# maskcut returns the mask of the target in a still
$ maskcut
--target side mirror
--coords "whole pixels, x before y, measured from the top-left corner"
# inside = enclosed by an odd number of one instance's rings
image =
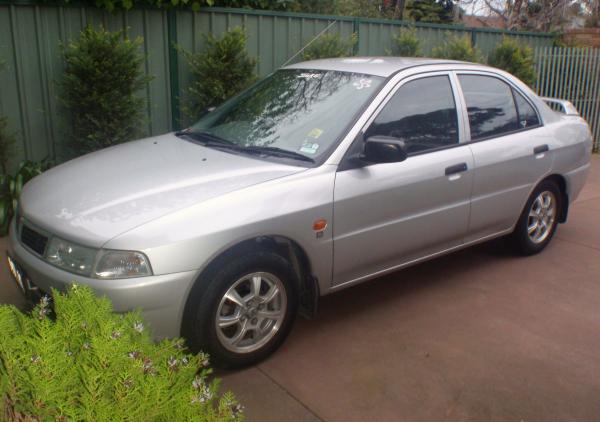
[[[373,163],[384,163],[401,162],[407,159],[407,154],[404,141],[397,138],[376,135],[367,138],[364,144],[364,152],[361,157],[364,160]]]

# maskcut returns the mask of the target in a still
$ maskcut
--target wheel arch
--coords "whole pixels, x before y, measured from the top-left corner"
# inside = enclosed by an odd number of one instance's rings
[[[288,237],[279,235],[263,235],[240,241],[228,247],[219,253],[204,267],[196,278],[186,298],[183,314],[182,325],[188,317],[187,313],[192,311],[190,304],[197,295],[202,295],[208,285],[205,281],[211,278],[211,274],[215,272],[229,261],[250,252],[261,250],[276,253],[288,261],[298,276],[297,290],[299,307],[299,313],[305,317],[310,318],[316,313],[320,294],[318,281],[313,274],[311,265],[308,255],[299,243]]]
[[[558,221],[561,223],[565,223],[567,220],[569,205],[568,187],[566,178],[560,174],[554,173],[544,178],[540,183],[544,181],[552,181],[558,186],[562,196],[561,199],[561,207]]]

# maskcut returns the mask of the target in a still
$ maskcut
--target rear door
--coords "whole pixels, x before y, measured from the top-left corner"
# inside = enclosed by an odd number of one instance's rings
[[[469,123],[471,145],[475,163],[469,232],[466,241],[468,242],[510,230],[517,220],[532,188],[551,168],[552,158],[549,148],[551,140],[541,122],[539,115],[534,106],[522,92],[502,78],[488,73],[474,72],[459,72],[458,77],[467,111]]]
[[[425,76],[421,75],[402,81],[364,129],[364,134],[355,144],[372,135],[390,136],[404,141],[408,150],[408,158],[403,162],[374,164],[358,168],[340,169],[336,175],[334,198],[334,284],[338,285],[357,281],[440,251],[462,244],[468,226],[469,202],[472,185],[473,160],[469,146],[461,143],[461,123],[456,102],[456,84],[450,72],[438,72]]]

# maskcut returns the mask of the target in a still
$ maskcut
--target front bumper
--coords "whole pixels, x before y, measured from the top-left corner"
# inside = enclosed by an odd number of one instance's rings
[[[47,263],[23,247],[17,238],[14,221],[10,225],[9,237],[8,254],[21,269],[34,286],[44,292],[50,292],[52,288],[65,291],[72,283],[90,286],[98,295],[105,295],[112,301],[115,311],[124,312],[135,309],[141,309],[145,320],[157,340],[166,337],[175,337],[180,335],[181,321],[188,294],[197,275],[197,271],[192,271],[136,278],[115,280],[102,280],[85,277],[64,271]]]

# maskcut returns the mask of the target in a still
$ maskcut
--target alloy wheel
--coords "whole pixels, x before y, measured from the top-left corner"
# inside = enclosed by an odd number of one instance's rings
[[[529,238],[534,244],[539,244],[545,241],[551,233],[553,228],[557,212],[557,202],[553,193],[549,191],[543,191],[536,197],[531,206],[529,212],[527,226],[527,230]]]
[[[271,273],[261,272],[254,272],[240,278],[225,292],[219,304],[215,318],[216,331],[219,341],[226,349],[235,353],[249,353],[261,348],[275,336],[283,323],[287,308],[287,297],[285,288],[280,279]]]

